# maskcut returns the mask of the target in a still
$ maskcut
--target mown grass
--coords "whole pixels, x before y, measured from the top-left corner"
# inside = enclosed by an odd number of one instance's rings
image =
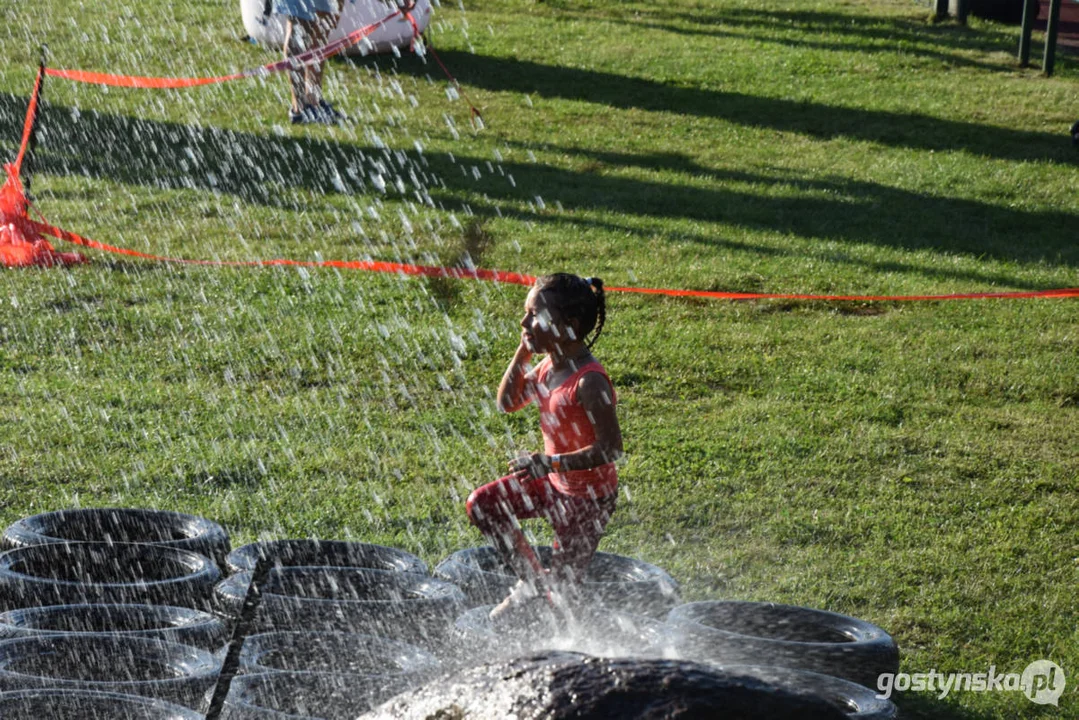
[[[1077,158],[1066,131],[1077,115],[1075,63],[1065,56],[1051,81],[1013,65],[1017,29],[985,23],[929,24],[925,6],[903,0],[646,2],[491,0],[440,9],[430,37],[484,114],[485,130],[471,128],[465,102],[448,100],[436,67],[409,56],[332,62],[327,89],[357,123],[338,129],[288,127],[282,77],[170,92],[108,90],[50,79],[32,190],[48,220],[93,239],[163,256],[240,260],[272,257],[464,262],[537,274],[564,268],[621,285],[778,292],[914,294],[1079,286]],[[752,598],[820,607],[868,618],[895,634],[908,672],[1019,672],[1033,659],[1053,659],[1073,678],[1077,655],[1079,360],[1074,300],[911,303],[707,302],[617,295],[597,350],[617,385],[627,450],[621,504],[602,547],[659,563],[682,581],[685,598]],[[159,506],[200,513],[225,523],[237,544],[262,536],[342,537],[402,546],[432,561],[482,539],[465,521],[461,502],[471,488],[499,474],[508,456],[540,442],[534,416],[496,414],[491,395],[514,345],[524,289],[335,271],[176,266],[91,253],[94,263],[73,269],[0,273],[0,521],[71,505]],[[216,0],[168,7],[112,1],[73,8],[69,2],[3,6],[6,65],[0,72],[0,144],[13,155],[41,41],[49,41],[51,66],[166,75],[215,74],[265,63],[274,56],[244,41],[234,4]],[[1076,715],[1075,680],[1058,708],[1035,706],[1014,692],[898,698],[911,717],[999,718]]]

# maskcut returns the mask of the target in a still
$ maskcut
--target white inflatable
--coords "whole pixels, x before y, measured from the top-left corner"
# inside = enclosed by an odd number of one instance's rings
[[[277,14],[264,15],[268,0],[240,0],[243,24],[250,38],[260,44],[275,48],[281,48],[285,39],[286,18]],[[357,30],[384,19],[396,10],[396,4],[383,0],[343,0],[343,10],[337,28],[330,34],[328,42],[336,41]],[[345,54],[356,56],[390,51],[394,48],[406,48],[410,45],[414,31],[412,24],[402,16],[398,16],[379,27],[364,40],[346,50]],[[411,14],[421,33],[429,26],[432,15],[432,0],[417,0]]]

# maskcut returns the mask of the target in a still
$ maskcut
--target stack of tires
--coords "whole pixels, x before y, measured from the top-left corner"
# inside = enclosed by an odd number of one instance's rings
[[[459,584],[472,606],[454,624],[457,641],[487,659],[500,660],[533,652],[562,649],[609,657],[665,658],[706,663],[736,675],[747,675],[793,692],[818,696],[856,720],[894,720],[899,714],[893,702],[875,697],[878,675],[898,672],[898,650],[892,638],[881,628],[856,618],[819,610],[768,603],[711,601],[680,604],[677,583],[662,569],[634,559],[598,552],[568,618],[556,618],[541,612],[515,625],[494,624],[489,618],[491,607],[507,594],[515,579],[493,548],[471,548],[454,553],[436,567],[434,574]],[[537,548],[542,563],[550,562],[551,548]]]
[[[420,685],[438,673],[452,623],[465,607],[465,595],[453,584],[431,577],[422,559],[398,549],[369,544],[318,540],[277,540],[246,545],[230,553],[225,564],[231,574],[214,589],[219,612],[237,619],[259,560],[271,566],[259,588],[259,602],[240,653],[239,674],[231,682],[222,717],[231,720],[253,720],[257,718],[350,718],[396,694]]]
[[[5,531],[0,554],[0,719],[29,720],[98,717],[187,720],[201,718],[219,681],[229,683],[221,717],[228,720],[352,718],[399,693],[416,688],[452,666],[481,664],[542,651],[572,651],[607,657],[695,660],[796,693],[815,695],[859,720],[892,720],[898,715],[892,702],[875,698],[877,676],[899,670],[895,641],[876,625],[834,613],[769,603],[711,601],[681,604],[677,583],[661,568],[624,556],[597,552],[581,583],[555,614],[542,600],[510,624],[491,622],[490,609],[508,594],[516,579],[491,547],[468,548],[449,555],[430,574],[423,560],[403,550],[364,543],[315,540],[279,540],[255,543],[232,550],[224,528],[208,520],[175,512],[110,508],[51,512],[19,520]],[[235,669],[225,651],[237,628],[242,640]],[[549,565],[554,550],[538,546],[540,561]],[[238,624],[249,596],[258,602]]]
[[[0,718],[66,718],[105,717],[186,719],[200,717],[221,669],[217,654],[227,641],[227,627],[211,612],[214,586],[221,574],[217,564],[230,552],[228,533],[217,524],[194,516],[168,511],[109,508],[50,512],[19,520],[4,531],[0,556]]]
[[[899,711],[891,701],[877,697],[876,682],[881,674],[898,672],[899,656],[896,643],[884,630],[863,620],[822,610],[763,602],[724,601],[705,601],[678,605],[667,616],[672,645],[681,658],[717,665],[728,672],[756,677],[774,685],[804,694],[815,694],[843,709],[849,718],[860,720],[895,720]]]

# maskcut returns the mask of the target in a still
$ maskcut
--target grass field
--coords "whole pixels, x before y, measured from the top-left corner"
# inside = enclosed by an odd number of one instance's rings
[[[1077,58],[1061,57],[1052,80],[1013,65],[1019,30],[983,22],[930,24],[926,5],[905,0],[516,0],[470,1],[438,10],[430,39],[483,113],[485,129],[472,128],[464,100],[450,100],[438,68],[409,55],[329,63],[327,93],[357,122],[341,129],[289,126],[282,76],[179,91],[110,90],[49,79],[32,192],[49,221],[90,238],[143,252],[197,259],[377,259],[475,265],[531,273],[570,270],[618,285],[770,292],[916,294],[1079,287],[1079,157],[1066,131],[1079,116]],[[657,562],[683,583],[684,597],[768,600],[828,609],[870,619],[896,636],[906,672],[1020,672],[1032,660],[1053,659],[1070,678],[1059,708],[1033,705],[1019,693],[904,694],[897,701],[910,718],[1079,717],[1079,305],[1073,300],[868,303],[694,301],[611,295],[609,324],[596,347],[618,390],[626,447],[621,504],[601,548]],[[0,272],[0,522],[68,506],[154,506],[202,514],[226,524],[236,545],[261,537],[351,538],[403,547],[434,563],[455,549],[482,543],[462,512],[468,490],[499,475],[509,456],[540,443],[535,415],[495,413],[492,395],[516,342],[523,288],[337,271],[176,266],[89,251],[94,262],[71,270]],[[276,56],[245,41],[235,1],[65,3],[0,3],[0,144],[14,156],[41,42],[49,42],[49,65],[136,74],[216,75],[269,62]]]

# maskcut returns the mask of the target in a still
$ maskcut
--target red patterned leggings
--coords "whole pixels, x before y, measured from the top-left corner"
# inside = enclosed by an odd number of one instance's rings
[[[520,528],[518,520],[541,517],[551,523],[555,537],[551,573],[557,580],[576,581],[582,579],[616,505],[617,492],[598,498],[571,496],[559,492],[546,477],[522,479],[514,475],[508,475],[474,490],[466,501],[466,511],[470,519],[491,542],[505,562],[523,579],[533,579],[543,572],[542,566]]]

